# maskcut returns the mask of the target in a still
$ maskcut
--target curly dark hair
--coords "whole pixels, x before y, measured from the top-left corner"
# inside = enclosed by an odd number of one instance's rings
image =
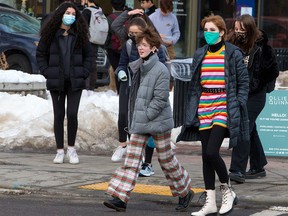
[[[76,45],[75,45],[77,48],[82,47],[89,41],[89,32],[87,23],[83,17],[75,4],[70,2],[65,2],[56,8],[51,17],[42,29],[40,33],[41,38],[46,42],[49,47],[51,43],[62,23],[62,19],[64,14],[68,8],[72,8],[75,9],[76,13],[76,19],[74,23],[70,27],[74,29],[75,34],[78,34],[77,38]]]

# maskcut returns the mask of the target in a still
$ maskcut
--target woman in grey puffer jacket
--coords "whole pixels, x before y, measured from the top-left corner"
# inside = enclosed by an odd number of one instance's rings
[[[129,133],[131,134],[130,141],[127,146],[127,152],[124,164],[116,170],[109,184],[107,193],[111,195],[113,199],[104,201],[104,205],[117,211],[125,211],[132,191],[136,183],[140,169],[144,150],[150,136],[154,139],[160,165],[167,179],[173,196],[179,196],[179,202],[175,211],[184,211],[188,208],[193,197],[193,193],[190,189],[191,185],[191,180],[187,172],[179,163],[172,151],[170,146],[171,130],[174,124],[169,99],[169,91],[170,75],[165,65],[159,61],[159,59],[155,52],[161,46],[161,40],[158,34],[154,31],[147,29],[136,38],[138,51],[141,58],[129,64],[129,70],[134,72],[129,100]]]

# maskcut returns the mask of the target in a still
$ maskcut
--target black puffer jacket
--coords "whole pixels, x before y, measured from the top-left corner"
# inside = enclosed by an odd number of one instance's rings
[[[64,30],[63,29],[59,29],[51,43],[50,47],[41,39],[40,39],[36,54],[38,64],[41,74],[47,79],[46,84],[48,90],[63,91],[64,89],[65,78],[64,77],[64,71],[60,48],[59,39],[62,35]],[[84,47],[80,48],[76,48],[75,45],[77,37],[77,34],[74,33],[73,29],[71,29],[67,32],[73,37],[71,51],[72,51],[71,56],[67,56],[67,58],[70,58],[70,69],[69,78],[71,82],[71,89],[74,90],[85,89],[85,80],[89,75],[91,68],[92,62],[94,58],[90,43],[88,42]]]
[[[227,121],[230,139],[229,146],[231,148],[235,146],[240,142],[249,140],[249,134],[248,115],[246,105],[248,97],[249,79],[247,70],[245,65],[243,62],[243,56],[241,50],[237,47],[229,43],[225,42],[225,85],[227,97],[227,107],[228,117]],[[192,70],[192,79],[190,83],[187,98],[186,108],[185,125],[184,125],[187,130],[182,132],[177,139],[179,141],[184,133],[189,133],[192,141],[199,140],[199,129],[200,123],[197,112],[202,89],[200,82],[201,68],[202,62],[208,48],[208,45],[205,46],[197,50],[193,57]]]

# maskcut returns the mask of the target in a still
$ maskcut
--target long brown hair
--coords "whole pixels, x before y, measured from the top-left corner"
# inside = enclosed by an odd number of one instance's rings
[[[233,27],[229,30],[228,41],[242,49],[244,52],[248,54],[253,48],[258,38],[260,37],[261,33],[257,27],[253,17],[247,14],[245,14],[235,19],[234,24],[233,22]],[[236,38],[235,31],[235,23],[238,22],[239,22],[241,26],[245,29],[246,33],[246,37],[244,41],[241,43],[240,44]]]

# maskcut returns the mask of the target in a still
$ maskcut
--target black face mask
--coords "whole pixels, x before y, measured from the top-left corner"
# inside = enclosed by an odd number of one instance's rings
[[[235,32],[235,34],[236,38],[239,43],[244,43],[245,42],[247,34],[246,36],[246,32]]]
[[[132,36],[128,36],[130,40],[131,39],[133,42],[134,43],[136,43],[136,38],[133,34],[133,36],[131,35]]]

